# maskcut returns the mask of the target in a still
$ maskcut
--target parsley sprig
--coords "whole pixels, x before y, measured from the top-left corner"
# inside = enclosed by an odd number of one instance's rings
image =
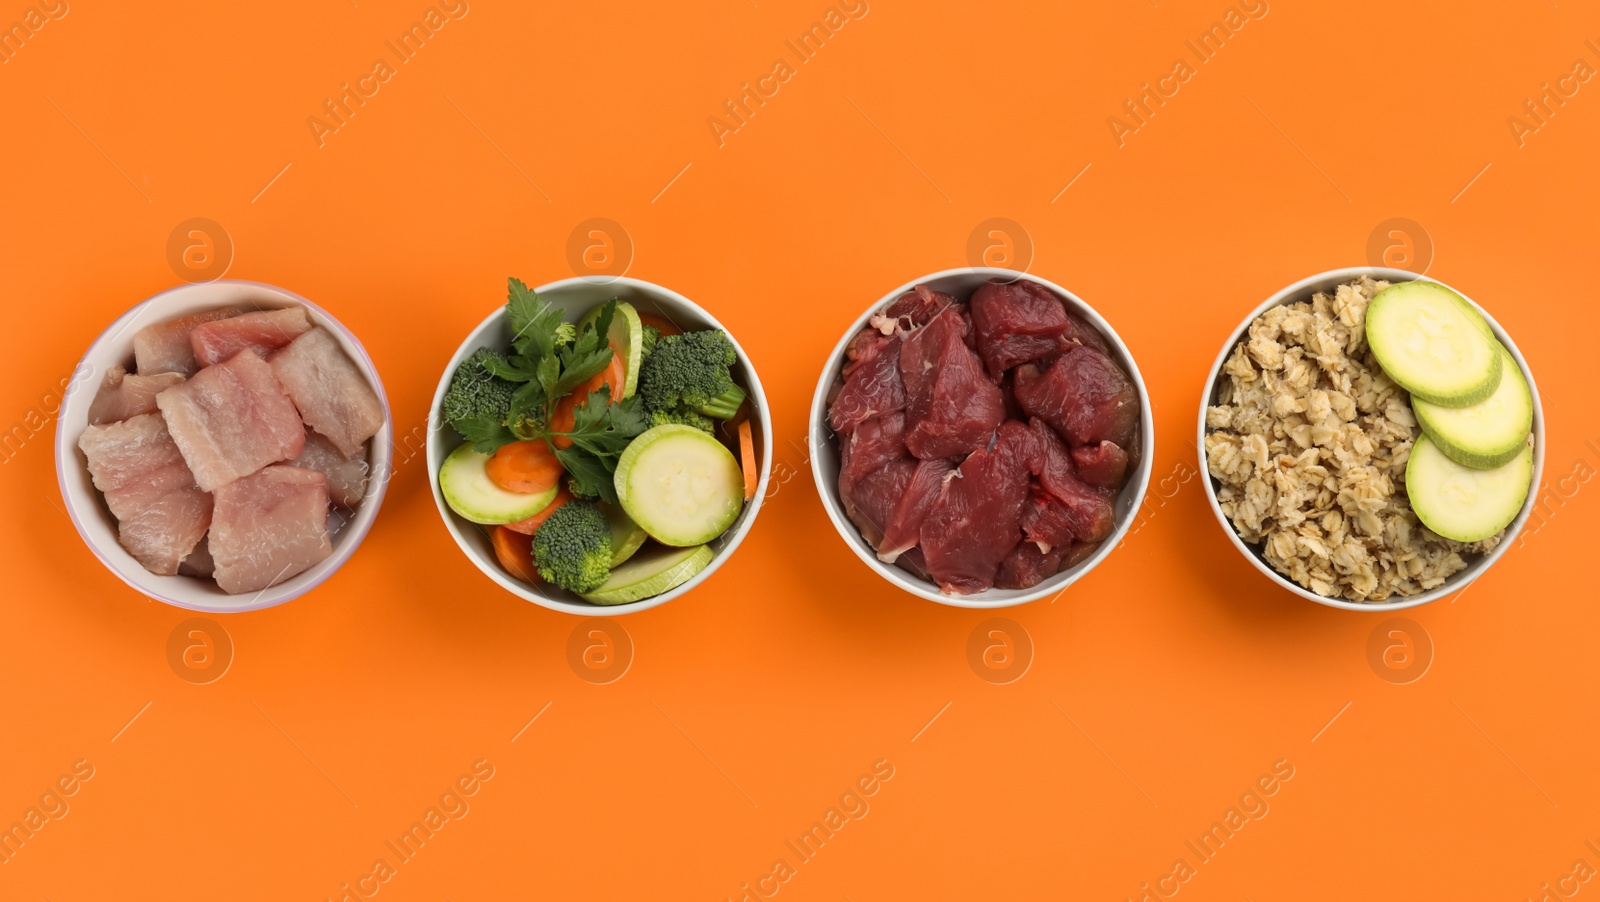
[[[510,411],[503,422],[484,417],[460,420],[455,425],[480,453],[490,453],[511,441],[546,440],[568,474],[573,493],[616,503],[613,475],[619,458],[629,442],[648,427],[649,419],[637,395],[612,405],[609,387],[603,386],[574,407],[574,423],[568,431],[548,429],[556,403],[606,369],[613,356],[608,337],[617,302],[607,301],[593,320],[577,330],[563,321],[561,310],[542,299],[518,278],[508,280],[507,320],[513,334],[512,351],[504,360],[492,359],[485,366],[496,376],[520,385],[512,395]],[[556,447],[557,437],[571,441],[567,447]]]

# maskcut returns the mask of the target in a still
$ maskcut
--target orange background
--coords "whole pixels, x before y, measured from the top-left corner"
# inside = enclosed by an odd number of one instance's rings
[[[1503,5],[1274,2],[1202,65],[1185,46],[1230,9],[1222,0],[1120,0],[1047,11],[1041,5],[874,2],[803,65],[784,46],[826,13],[825,0],[722,0],[691,4],[516,4],[475,0],[403,65],[384,46],[426,12],[426,0],[140,5],[73,2],[0,67],[4,383],[0,419],[36,432],[0,464],[5,582],[0,629],[0,826],[21,817],[74,761],[88,759],[96,774],[0,871],[0,898],[336,899],[479,758],[495,767],[469,809],[377,888],[384,900],[735,898],[757,879],[879,759],[894,766],[865,815],[777,887],[785,899],[1135,898],[1188,858],[1183,899],[1523,899],[1600,855],[1593,552],[1600,434],[1593,384],[1600,81],[1590,81],[1520,147],[1506,120],[1582,58],[1600,67],[1600,11],[1592,0]],[[630,274],[674,288],[708,308],[738,335],[766,383],[775,427],[773,493],[741,550],[695,594],[620,622],[637,650],[630,670],[609,686],[580,680],[565,651],[577,621],[501,593],[457,552],[435,512],[421,458],[404,449],[378,523],[354,559],[318,591],[277,609],[221,618],[237,656],[220,681],[193,686],[168,666],[167,635],[192,614],[143,599],[98,566],[57,507],[49,395],[108,321],[177,280],[165,242],[191,216],[220,222],[237,247],[229,275],[281,285],[323,304],[361,337],[385,380],[399,436],[421,435],[439,373],[466,331],[502,300],[508,274],[537,284],[568,276],[567,237],[579,221],[606,216],[625,226],[636,249]],[[1204,373],[1238,319],[1280,286],[1321,270],[1369,262],[1368,234],[1392,216],[1416,221],[1435,245],[1429,272],[1484,304],[1520,343],[1542,388],[1548,425],[1546,509],[1517,548],[1460,597],[1409,612],[1436,649],[1430,670],[1408,686],[1383,680],[1366,647],[1382,617],[1320,608],[1274,588],[1233,551],[1206,506],[1190,442]],[[995,686],[968,665],[967,637],[990,613],[937,606],[888,589],[837,540],[812,487],[804,450],[808,404],[824,357],[856,314],[901,280],[967,262],[968,233],[992,216],[1019,222],[1035,248],[1030,270],[1068,286],[1102,311],[1134,351],[1154,397],[1159,450],[1144,525],[1097,570],[1057,599],[1001,612],[1029,633],[1036,657],[1022,680]],[[1294,766],[1267,813],[1203,865],[1187,846],[1281,758]],[[1105,120],[1182,57],[1198,72],[1120,148]],[[385,56],[397,73],[320,148],[305,119]],[[720,148],[706,119],[782,57],[798,72]],[[30,8],[5,0],[0,25]]]

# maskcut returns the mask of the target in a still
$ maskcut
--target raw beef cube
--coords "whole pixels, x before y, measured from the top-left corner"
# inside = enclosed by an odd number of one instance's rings
[[[933,578],[927,571],[925,560],[920,547],[912,547],[898,556],[894,563],[902,569],[925,581],[934,582]]]
[[[1000,565],[1022,538],[1019,520],[1028,491],[1029,429],[1013,422],[1001,425],[993,448],[974,451],[958,468],[956,477],[947,480],[923,525],[919,543],[928,571],[946,594],[971,594],[993,587]]]
[[[330,440],[346,459],[353,459],[362,451],[363,443],[377,433],[383,424],[383,409],[375,393],[357,367],[327,330],[317,326],[272,356],[271,368],[292,399],[306,425]]]
[[[1004,282],[993,279],[978,288],[971,299],[971,314],[978,349],[992,377],[998,377],[1006,370],[1018,364],[1058,352],[1061,347],[1063,333],[1069,326],[1067,312],[1061,299],[1044,287],[1029,281]]]
[[[321,472],[326,478],[329,496],[334,503],[352,508],[365,496],[368,478],[368,462],[365,454],[347,461],[330,440],[308,429],[303,450],[291,463],[296,466]]]
[[[195,358],[202,367],[222,362],[241,350],[252,349],[265,358],[270,351],[284,346],[311,329],[312,325],[303,307],[293,307],[245,313],[235,317],[199,324],[190,333],[190,341]]]
[[[898,556],[916,545],[920,539],[921,527],[945,483],[955,468],[955,464],[947,459],[918,461],[902,495],[893,508],[886,524],[883,537],[878,546],[878,558],[886,562],[894,562]]]
[[[242,351],[224,363],[204,368],[187,382],[168,389],[157,396],[157,403],[178,446],[201,488],[210,491],[260,469],[265,465],[295,457],[302,449],[306,432],[293,403],[274,376],[272,367],[253,352]]]
[[[195,358],[190,339],[190,332],[199,325],[239,315],[244,309],[237,307],[227,307],[145,327],[134,335],[133,342],[137,372],[142,375],[176,372],[189,376],[198,371],[199,365]]]
[[[841,457],[840,478],[841,493],[848,496],[860,480],[893,460],[908,457],[903,444],[905,418],[902,412],[897,411],[873,417],[865,421],[849,436],[841,439],[841,446],[848,446],[848,453]]]
[[[89,426],[80,437],[79,448],[84,452],[93,482],[104,494],[107,506],[118,521],[119,542],[151,573],[171,576],[204,535],[211,519],[212,497],[198,488],[191,473],[159,414],[143,414],[113,424]]]
[[[1024,589],[1031,588],[1058,572],[1061,560],[1068,550],[1068,546],[1054,547],[1047,551],[1042,551],[1033,542],[1023,541],[1018,544],[1001,564],[995,583],[995,587],[1007,589]]]
[[[1034,492],[1033,505],[1023,514],[1023,528],[1029,540],[1049,545],[1064,544],[1069,538],[1087,542],[1098,542],[1110,534],[1115,524],[1114,510],[1107,491],[1090,486],[1075,473],[1071,454],[1051,426],[1036,418],[1030,422],[1028,432],[1031,439],[1029,469],[1038,478],[1039,490]]]
[[[122,421],[135,416],[157,412],[155,396],[167,388],[184,381],[185,375],[176,372],[150,375],[131,375],[121,366],[113,366],[108,371],[89,408],[88,421],[91,426]]]
[[[909,457],[900,457],[888,461],[877,469],[867,474],[854,483],[848,494],[840,492],[847,515],[856,525],[869,545],[876,549],[882,540],[883,532],[893,509],[904,493],[917,463]]]
[[[946,308],[959,305],[959,301],[949,294],[934,291],[923,285],[916,285],[913,290],[899,297],[881,315],[882,319],[874,322],[888,321],[904,332],[925,325]]]
[[[1121,486],[1129,461],[1129,456],[1121,447],[1109,441],[1102,441],[1097,444],[1078,447],[1071,452],[1075,470],[1083,481],[1093,486],[1115,490]]]
[[[1086,445],[1108,440],[1124,448],[1129,446],[1138,423],[1140,408],[1136,390],[1122,370],[1105,355],[1089,347],[1079,346],[1073,348],[1042,373],[1031,364],[1017,367],[1013,389],[1020,406],[1031,416],[1042,418],[1075,445]]]
[[[196,577],[213,578],[215,564],[209,550],[209,538],[203,538],[180,564],[178,570],[179,574]]]
[[[1035,545],[1040,551],[1069,547],[1076,537],[1075,524],[1071,509],[1035,483],[1019,520],[1026,544]]]
[[[906,338],[899,354],[899,368],[907,399],[907,421],[906,446],[913,455],[922,459],[951,458],[985,446],[1004,417],[1004,403],[999,388],[985,377],[980,359],[963,341],[966,330],[959,307],[948,307]]]
[[[830,406],[829,421],[833,429],[842,436],[847,436],[861,423],[874,416],[902,410],[907,402],[899,370],[899,363],[903,339],[896,335],[879,340],[869,336],[859,343],[861,356],[851,361],[851,369],[841,390]]]
[[[215,562],[214,576],[220,588],[231,594],[258,591],[277,584],[308,569],[331,555],[332,548],[327,529],[328,499],[325,476],[315,471],[289,465],[272,465],[218,488],[215,511],[208,547]]]

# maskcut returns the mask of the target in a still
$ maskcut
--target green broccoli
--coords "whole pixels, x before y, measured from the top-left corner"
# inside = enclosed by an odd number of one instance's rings
[[[642,331],[641,352],[643,356],[647,356],[653,352],[657,343],[661,337],[661,330],[653,325],[643,324]]]
[[[466,419],[484,419],[499,423],[504,421],[510,411],[512,394],[518,389],[517,384],[490,373],[486,368],[486,361],[493,359],[504,361],[503,354],[488,348],[480,348],[461,363],[457,368],[442,403],[440,416],[455,425]]]
[[[651,411],[650,416],[650,427],[668,424],[679,424],[691,426],[711,434],[714,428],[714,421],[709,417],[692,410],[681,409]]]
[[[638,390],[650,412],[696,412],[704,416],[732,419],[745,397],[745,392],[732,381],[729,369],[736,361],[736,351],[725,333],[720,330],[708,330],[661,337],[641,365]]]
[[[610,528],[604,515],[595,504],[584,501],[571,501],[558,508],[534,533],[532,551],[541,578],[554,585],[579,593],[592,591],[607,580],[612,557]]]

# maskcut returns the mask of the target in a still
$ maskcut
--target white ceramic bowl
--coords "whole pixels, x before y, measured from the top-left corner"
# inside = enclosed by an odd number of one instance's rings
[[[334,573],[355,552],[378,514],[391,472],[393,424],[386,396],[374,365],[357,338],[325,310],[292,292],[266,284],[237,280],[224,280],[181,286],[153,296],[122,315],[93,342],[76,369],[62,402],[55,443],[57,478],[68,514],[86,543],[104,565],[134,589],[158,601],[193,610],[216,613],[256,610],[279,605],[312,590]],[[234,305],[266,309],[303,305],[313,323],[329,330],[366,377],[383,406],[384,424],[370,443],[368,493],[349,519],[332,534],[333,555],[306,571],[256,594],[228,595],[211,580],[178,575],[163,576],[150,573],[122,548],[117,538],[117,524],[94,487],[77,440],[87,426],[88,410],[108,368],[119,365],[133,368],[132,336],[142,327],[216,308]]]
[[[1493,550],[1473,561],[1439,587],[1420,594],[1371,603],[1358,602],[1318,595],[1278,573],[1261,555],[1260,549],[1244,543],[1222,510],[1216,497],[1217,481],[1210,477],[1205,453],[1206,411],[1219,397],[1224,363],[1257,317],[1272,307],[1309,300],[1317,291],[1330,291],[1340,284],[1364,275],[1391,282],[1416,281],[1437,281],[1409,271],[1371,266],[1333,270],[1309,277],[1278,291],[1246,316],[1224,344],[1206,380],[1200,406],[1196,442],[1201,472],[1208,475],[1203,482],[1212,512],[1235,548],[1261,572],[1282,588],[1311,601],[1341,609],[1364,611],[1392,611],[1430,603],[1460,591],[1482,574],[1511,547],[1532,512],[1542,477],[1545,452],[1545,429],[1540,394],[1530,369],[1515,343],[1487,311],[1467,298],[1483,315],[1497,337],[1515,359],[1526,380],[1533,399],[1534,468],[1531,488],[1522,510],[1507,529],[1504,538]]]
[[[1150,479],[1154,454],[1154,433],[1151,404],[1142,375],[1126,345],[1102,316],[1071,292],[1043,278],[1008,269],[969,267],[933,273],[907,282],[874,301],[844,333],[823,370],[814,395],[810,413],[811,468],[825,509],[841,537],[864,563],[887,582],[907,592],[947,605],[972,608],[998,608],[1021,604],[1057,594],[1090,571],[1117,548],[1140,507]],[[1141,407],[1138,459],[1115,504],[1116,529],[1087,559],[1029,589],[992,589],[968,595],[946,595],[935,585],[895,565],[882,562],[844,511],[838,490],[839,454],[828,419],[828,396],[845,363],[845,350],[851,338],[867,325],[867,319],[919,284],[966,301],[979,286],[993,278],[1031,281],[1047,288],[1063,299],[1068,309],[1097,329],[1111,347],[1114,360],[1129,376],[1136,387]]]
[[[716,553],[711,562],[690,580],[666,592],[634,603],[615,605],[592,605],[574,594],[550,585],[535,586],[512,577],[499,563],[486,530],[451,511],[439,488],[438,473],[445,458],[463,442],[459,433],[437,416],[457,366],[479,348],[509,349],[512,337],[501,304],[466,337],[444,370],[433,398],[427,444],[427,463],[434,498],[442,518],[459,547],[482,572],[507,591],[523,599],[554,610],[586,616],[605,616],[631,613],[658,606],[692,591],[715,572],[736,549],[753,525],[766,492],[771,462],[771,420],[762,386],[750,360],[734,336],[704,309],[676,292],[645,281],[623,277],[603,280],[578,276],[537,287],[538,296],[562,309],[567,320],[575,321],[597,305],[614,298],[626,301],[642,313],[654,314],[686,330],[721,329],[728,334],[739,356],[732,375],[746,389],[755,410],[751,420],[759,461],[760,475],[755,498],[748,502],[733,525],[710,544]]]

